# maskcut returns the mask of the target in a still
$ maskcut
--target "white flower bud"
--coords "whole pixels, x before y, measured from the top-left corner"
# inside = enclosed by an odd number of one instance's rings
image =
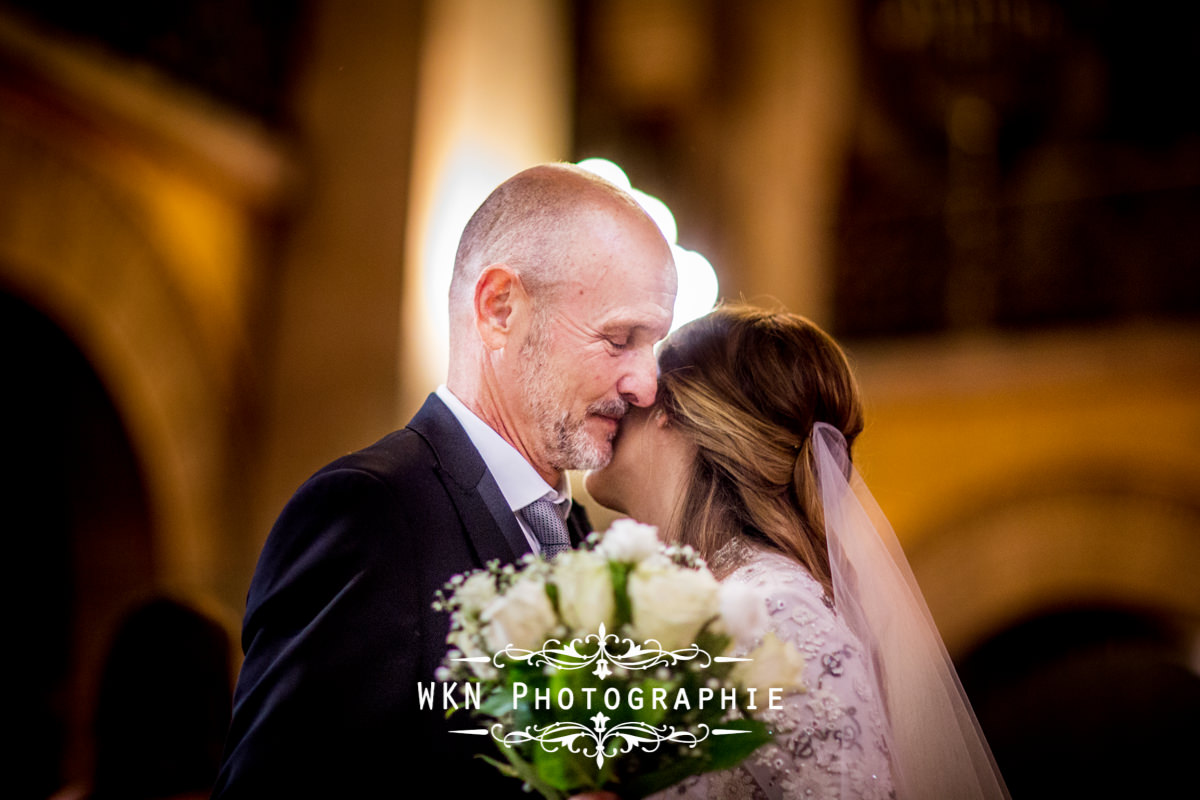
[[[610,560],[626,563],[636,563],[658,552],[661,548],[656,529],[652,526],[642,524],[630,519],[618,519],[611,525],[596,549]]]

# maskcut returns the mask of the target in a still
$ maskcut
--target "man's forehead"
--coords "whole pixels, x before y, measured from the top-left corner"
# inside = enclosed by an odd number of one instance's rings
[[[598,249],[586,248],[565,267],[561,282],[563,286],[573,286],[576,292],[600,291],[617,286],[627,292],[641,292],[646,294],[675,293],[677,286],[677,270],[666,244],[660,252],[642,250],[606,252]]]
[[[670,323],[673,308],[669,297],[644,298],[639,302],[632,299],[626,301],[595,306],[591,309],[590,322],[597,330],[604,332],[613,332],[618,331],[631,332],[644,331],[658,337],[664,336]]]

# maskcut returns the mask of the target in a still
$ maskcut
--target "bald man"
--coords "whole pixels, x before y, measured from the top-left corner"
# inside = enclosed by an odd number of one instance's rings
[[[592,174],[568,165],[539,165],[516,175],[494,190],[468,222],[458,247],[450,293],[450,360],[448,377],[405,428],[327,466],[302,485],[279,517],[264,547],[248,595],[242,642],[245,654],[224,761],[214,798],[408,796],[429,778],[449,795],[522,796],[520,785],[471,755],[495,747],[482,737],[450,735],[463,720],[446,721],[438,701],[434,710],[419,710],[417,685],[430,682],[445,653],[448,618],[430,607],[435,593],[453,574],[565,546],[561,526],[537,520],[562,519],[572,544],[589,531],[584,511],[572,503],[565,470],[598,468],[608,462],[619,420],[631,405],[648,406],[654,401],[657,372],[652,346],[669,332],[677,281],[671,251],[655,224],[628,194]]]

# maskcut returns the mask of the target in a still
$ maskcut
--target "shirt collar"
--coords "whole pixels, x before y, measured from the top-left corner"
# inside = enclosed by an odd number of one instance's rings
[[[559,512],[565,519],[570,509],[571,493],[570,481],[563,476],[562,487],[558,489],[551,487],[528,461],[508,442],[464,404],[443,383],[435,392],[459,422],[484,461],[510,508],[515,512],[544,496],[557,504]]]

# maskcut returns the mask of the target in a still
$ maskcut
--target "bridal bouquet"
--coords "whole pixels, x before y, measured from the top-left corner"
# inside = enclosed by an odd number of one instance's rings
[[[743,587],[721,586],[691,549],[661,546],[654,528],[619,519],[605,535],[592,534],[580,549],[561,553],[552,563],[528,555],[519,565],[497,566],[454,577],[434,605],[451,615],[450,650],[437,678],[450,683],[480,724],[458,732],[493,738],[506,760],[487,760],[552,800],[603,788],[627,798],[644,797],[696,774],[735,766],[771,737],[752,711],[778,708],[784,694],[802,690],[800,654],[768,633],[756,650],[741,658],[729,655],[756,637],[766,621],[763,600]]]

